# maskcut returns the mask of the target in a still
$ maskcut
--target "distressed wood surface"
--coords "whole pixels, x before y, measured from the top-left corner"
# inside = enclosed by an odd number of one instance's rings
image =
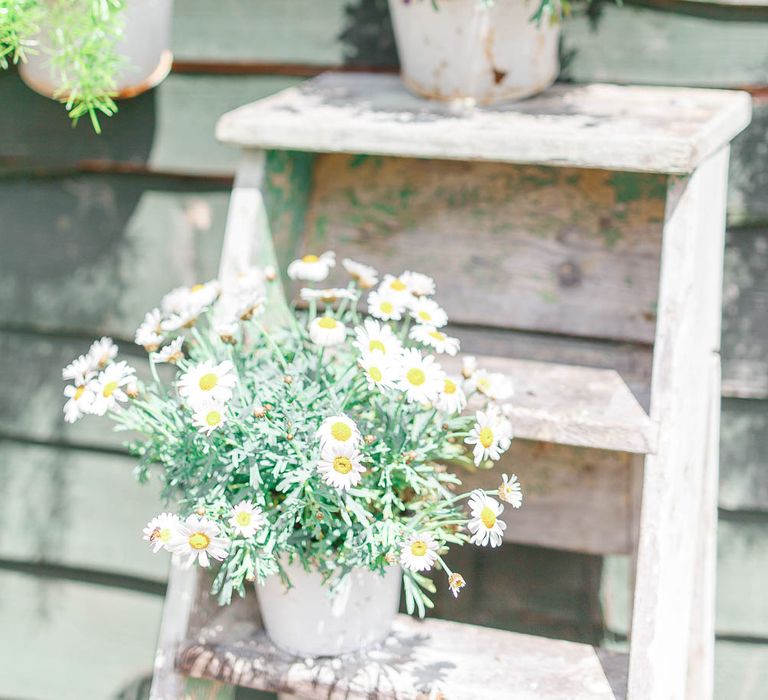
[[[217,124],[217,137],[226,142],[254,148],[373,154],[396,156],[523,163],[646,172],[683,173],[692,171],[701,161],[728,142],[750,122],[751,102],[747,93],[685,89],[627,87],[603,85],[557,85],[523,102],[493,107],[469,109],[425,101],[408,93],[397,75],[329,73],[224,115]]]
[[[504,696],[511,688],[519,700],[623,698],[626,679],[626,658],[587,645],[529,636],[432,619],[421,622],[398,615],[392,634],[381,646],[359,655],[349,655],[336,659],[296,660],[273,647],[261,629],[256,607],[246,600],[222,610],[181,647],[178,659],[179,667],[194,677],[217,679],[252,688],[282,692],[308,698],[321,694],[329,700],[373,698],[396,700],[421,700],[438,695],[448,700],[476,700]]]
[[[480,366],[494,372],[500,372],[511,379],[515,388],[515,395],[509,403],[509,415],[516,437],[548,443],[640,454],[653,453],[656,441],[656,428],[617,371],[479,355],[477,359]],[[456,374],[460,373],[461,363],[460,358],[447,358],[441,362],[445,369]]]
[[[0,515],[0,559],[40,564],[52,564],[135,577],[152,581],[164,581],[170,559],[166,553],[153,554],[142,538],[142,527],[163,508],[157,483],[138,485],[133,472],[136,461],[132,458],[101,454],[88,451],[19,444],[0,440],[0,477],[4,506]],[[34,517],[38,512],[45,517]]]
[[[303,242],[296,253],[335,249],[339,253],[394,273],[414,267],[436,278],[438,300],[456,323],[650,343],[653,339],[658,288],[658,262],[665,191],[664,176],[500,164],[334,155],[317,156]],[[344,270],[335,270],[331,282],[343,282]]]
[[[556,445],[515,439],[509,450],[493,469],[468,472],[456,470],[465,490],[479,488],[494,489],[500,484],[502,473],[514,473],[520,478],[524,493],[524,507],[518,510],[507,507],[504,514],[506,524],[505,541],[594,554],[625,554],[632,551],[634,544],[632,525],[632,460],[628,454]]]
[[[150,672],[157,627],[160,617],[162,597],[102,586],[0,571],[0,611],[4,632],[0,637],[0,653],[4,659],[0,676],[0,696],[7,698],[54,698],[58,700],[78,700],[117,697],[122,690]]]

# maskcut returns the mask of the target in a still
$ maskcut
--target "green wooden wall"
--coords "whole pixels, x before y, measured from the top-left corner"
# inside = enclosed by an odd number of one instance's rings
[[[214,275],[237,153],[213,140],[214,121],[226,110],[271,93],[328,67],[394,67],[396,58],[384,0],[178,0],[174,28],[175,71],[158,89],[121,105],[120,116],[106,123],[102,138],[94,137],[85,124],[73,131],[58,106],[28,91],[13,72],[0,75],[0,377],[0,492],[5,496],[0,514],[0,669],[0,698],[49,699],[138,698],[146,691],[166,574],[164,561],[149,554],[140,537],[140,527],[159,506],[155,489],[137,487],[119,438],[96,422],[62,423],[60,367],[100,333],[113,334],[130,354],[133,328],[167,288]],[[768,599],[764,594],[768,565],[768,73],[768,9],[730,7],[704,2],[645,0],[639,4],[603,5],[596,20],[581,16],[568,22],[561,46],[566,79],[750,88],[754,96],[755,122],[733,145],[724,292],[722,462],[719,531],[717,697],[724,700],[756,700],[768,697]],[[621,645],[626,635],[627,561],[509,545],[489,560],[476,551],[462,554],[482,585],[458,604],[441,599],[439,614],[513,629]]]

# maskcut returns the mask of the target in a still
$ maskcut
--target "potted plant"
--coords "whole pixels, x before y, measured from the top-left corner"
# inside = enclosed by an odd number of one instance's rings
[[[96,132],[100,132],[99,114],[110,116],[118,110],[114,99],[131,97],[153,87],[163,80],[171,69],[172,57],[169,47],[172,0],[20,0],[0,0],[0,69],[18,63],[21,77],[35,91],[64,103],[74,123],[87,114]]]
[[[103,338],[63,370],[66,386],[65,420],[72,422],[87,414],[109,415],[118,428],[142,434],[130,447],[139,458],[138,479],[159,478],[173,511],[156,516],[144,529],[144,538],[155,552],[168,549],[182,566],[218,567],[213,589],[223,605],[255,582],[266,630],[276,645],[299,656],[336,654],[363,648],[386,637],[398,606],[402,582],[408,612],[424,615],[435,589],[428,573],[439,570],[455,596],[466,582],[448,566],[449,547],[466,543],[494,547],[502,544],[504,502],[517,509],[523,500],[516,476],[502,478],[497,489],[462,492],[460,478],[444,466],[449,463],[486,469],[509,447],[513,433],[503,405],[513,392],[507,378],[477,368],[471,357],[464,359],[462,377],[448,375],[435,355],[456,355],[460,344],[443,331],[447,316],[434,299],[435,283],[423,274],[386,275],[379,285],[374,268],[347,259],[342,262],[352,281],[345,288],[319,289],[336,262],[333,253],[305,256],[288,266],[289,277],[314,283],[300,290],[301,308],[290,310],[283,302],[274,270],[252,269],[226,285],[215,281],[171,291],[136,331],[136,343],[148,350],[151,382],[141,382],[110,339]],[[364,294],[368,316],[361,315],[358,303]]]
[[[412,0],[389,0],[403,80],[409,88],[418,94],[436,100],[470,100],[480,105],[524,98],[544,90],[554,82],[559,70],[558,52],[559,20],[568,11],[569,3],[558,0]]]

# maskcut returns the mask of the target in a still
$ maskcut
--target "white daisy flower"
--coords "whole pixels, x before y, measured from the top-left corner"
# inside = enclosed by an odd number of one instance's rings
[[[504,510],[503,506],[480,490],[475,490],[468,501],[472,517],[467,524],[472,535],[470,542],[479,546],[485,546],[489,544],[493,548],[501,546],[503,539],[503,533],[506,528],[506,524],[498,518]]]
[[[405,304],[401,301],[397,300],[390,296],[384,295],[376,291],[371,291],[367,297],[368,309],[368,313],[375,317],[385,321],[396,320],[400,320],[405,309]]]
[[[337,445],[351,445],[356,446],[359,442],[361,438],[360,432],[355,422],[345,415],[337,415],[326,418],[321,424],[317,431],[316,435],[320,440],[322,448],[328,444]]]
[[[410,535],[405,542],[401,550],[400,561],[401,565],[405,568],[415,572],[419,572],[428,570],[432,568],[437,559],[438,543],[430,533],[426,532],[421,532]]]
[[[375,286],[378,281],[378,273],[375,268],[352,260],[348,258],[342,259],[342,265],[349,274],[357,283],[361,289],[369,289]]]
[[[342,288],[334,288],[320,289],[302,288],[300,291],[300,298],[305,301],[310,301],[314,300],[329,304],[341,300],[355,300],[356,294],[353,290]]]
[[[444,372],[436,362],[433,356],[422,357],[421,352],[416,349],[412,348],[404,350],[399,362],[399,373],[398,388],[405,393],[408,402],[431,403],[436,400],[439,394],[444,389]]]
[[[410,306],[410,313],[412,317],[417,323],[431,326],[439,328],[447,324],[448,318],[446,313],[435,301],[425,298],[417,298]]]
[[[456,599],[460,591],[466,584],[465,580],[461,574],[456,572],[454,572],[449,575],[448,581],[450,590]]]
[[[444,380],[443,387],[434,405],[438,410],[445,413],[454,414],[461,413],[466,405],[466,398],[463,391],[456,381],[447,377]]]
[[[164,548],[167,550],[175,530],[178,526],[179,522],[179,518],[175,514],[167,513],[162,513],[152,519],[143,530],[143,539],[149,543],[155,553]]]
[[[467,355],[462,358],[462,374],[465,379],[470,379],[474,373],[477,369],[477,362],[475,356]]]
[[[508,478],[506,474],[502,474],[502,483],[499,487],[498,491],[499,497],[502,501],[509,503],[514,508],[519,508],[522,506],[523,496],[520,483],[517,476],[513,474]]]
[[[103,337],[101,339],[93,342],[86,356],[93,370],[99,370],[103,369],[111,362],[115,359],[118,353],[118,348],[111,338]]]
[[[213,400],[204,400],[193,405],[193,425],[201,432],[207,435],[220,427],[227,421],[225,405]]]
[[[302,258],[292,261],[287,268],[287,273],[290,278],[296,280],[319,282],[327,278],[331,268],[335,267],[335,252],[328,251],[319,256],[311,254],[303,256]]]
[[[363,354],[358,362],[364,372],[369,389],[376,388],[380,390],[391,389],[395,388],[398,377],[398,371],[397,366],[392,363],[387,356],[377,352]]]
[[[451,356],[456,355],[459,349],[459,339],[448,336],[441,331],[437,330],[434,326],[417,324],[410,330],[409,337],[423,345],[430,347],[439,353],[445,353]]]
[[[406,306],[413,301],[414,297],[411,289],[403,276],[396,277],[390,274],[386,274],[378,288],[379,294],[395,300]]]
[[[512,434],[511,425],[507,419],[493,411],[484,412],[479,410],[476,415],[476,422],[471,432],[465,439],[465,443],[475,446],[473,450],[475,464],[478,465],[487,458],[497,462],[503,452],[507,450],[511,444]]]
[[[231,361],[224,361],[218,364],[208,360],[198,364],[182,375],[177,384],[179,393],[189,404],[193,405],[205,400],[210,400],[222,403],[229,401],[232,395],[232,391],[237,381],[233,371],[234,367]]]
[[[400,277],[414,296],[420,297],[425,296],[429,296],[435,294],[436,288],[434,280],[430,277],[422,273],[410,271],[405,271]]]
[[[93,392],[89,390],[84,383],[79,385],[69,385],[64,388],[64,396],[68,399],[65,403],[63,408],[65,421],[69,423],[73,423],[86,414],[90,414],[94,398]]]
[[[157,350],[161,346],[165,339],[161,326],[163,318],[160,309],[156,308],[146,314],[144,320],[136,331],[134,340],[135,344],[143,347],[148,352],[152,352]]]
[[[402,349],[402,345],[400,341],[394,334],[390,326],[369,318],[364,321],[364,325],[355,328],[356,339],[353,345],[364,355],[374,352],[378,352],[385,355],[389,358],[395,360],[400,354]]]
[[[86,355],[81,355],[61,370],[63,380],[73,380],[77,386],[85,384],[95,376],[96,372],[91,359]]]
[[[311,323],[309,329],[310,339],[316,344],[325,347],[336,345],[344,342],[346,335],[346,325],[329,316],[323,316],[314,319]]]
[[[227,557],[230,541],[225,537],[220,536],[221,530],[219,525],[205,517],[190,515],[183,523],[179,522],[174,529],[168,548],[171,551],[180,555],[183,567],[189,567],[196,561],[202,567],[209,567],[211,558],[220,561]]]
[[[135,370],[122,361],[107,366],[97,377],[89,382],[88,389],[93,395],[93,399],[90,405],[90,412],[96,415],[103,415],[108,411],[113,410],[118,407],[118,402],[126,402],[129,397],[124,388],[133,381]]]
[[[347,490],[360,482],[365,469],[361,463],[361,456],[354,444],[336,444],[328,442],[324,445],[317,467],[325,483],[341,490]]]
[[[229,523],[232,527],[237,535],[246,538],[250,538],[254,536],[258,530],[266,523],[266,519],[261,509],[253,504],[243,501],[232,507]]]
[[[212,280],[206,283],[196,284],[190,287],[181,286],[174,289],[163,297],[161,301],[161,309],[165,316],[176,316],[188,318],[195,318],[212,305],[221,292],[221,286],[217,280]]]
[[[168,363],[175,364],[180,360],[184,358],[182,347],[185,339],[181,336],[174,339],[167,345],[162,348],[157,352],[153,353],[151,357],[152,361],[156,363]]]
[[[161,328],[163,332],[175,332],[185,328],[191,328],[196,322],[201,312],[197,309],[191,307],[186,309],[183,309],[176,313],[172,313],[161,322]]]
[[[489,398],[495,401],[503,401],[511,398],[514,394],[514,387],[512,381],[505,375],[501,373],[490,373],[482,369],[473,372],[470,381],[470,388],[479,391]]]

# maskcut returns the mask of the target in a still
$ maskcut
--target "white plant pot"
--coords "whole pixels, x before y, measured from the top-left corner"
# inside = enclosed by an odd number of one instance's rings
[[[318,572],[306,573],[299,564],[284,566],[293,587],[287,590],[278,576],[268,577],[264,585],[257,585],[256,589],[262,618],[266,632],[276,646],[289,653],[303,657],[333,656],[363,649],[382,641],[389,633],[399,605],[402,570],[397,566],[389,567],[384,577],[365,569],[356,569],[344,578],[334,591],[324,584]]]
[[[116,74],[116,90],[118,98],[128,98],[139,94],[159,84],[169,73],[172,63],[170,44],[171,21],[173,0],[127,0],[122,13],[124,22],[122,35],[116,44],[116,51],[122,59]],[[61,85],[59,75],[51,63],[51,51],[48,39],[50,27],[43,26],[37,39],[39,43],[39,52],[28,56],[28,60],[20,65],[19,72],[25,83],[35,91],[48,97],[63,97],[59,93]]]
[[[437,10],[430,0],[389,0],[390,8],[404,82],[413,91],[430,99],[443,100],[472,100],[480,105],[519,99],[541,92],[554,82],[559,71],[558,50],[559,26],[544,19],[539,26],[529,20],[535,9],[535,0],[498,0],[490,7],[484,6],[477,0],[437,0]]]

